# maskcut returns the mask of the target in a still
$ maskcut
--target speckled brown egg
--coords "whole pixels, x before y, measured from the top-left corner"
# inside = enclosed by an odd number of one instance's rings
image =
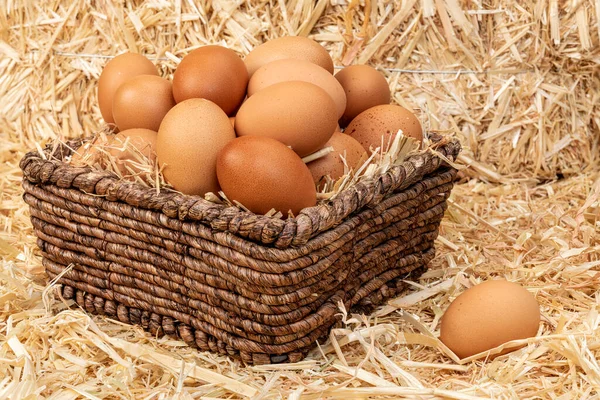
[[[296,215],[304,208],[316,205],[316,191],[310,172],[300,157],[281,142],[271,138],[255,136],[247,136],[238,138],[228,143],[219,154],[217,161],[217,174],[219,183],[224,193],[230,201],[237,201],[256,214],[264,214],[273,209],[280,211],[286,216],[289,210]]]
[[[274,84],[256,93],[245,101],[238,111],[235,121],[236,132],[238,136],[263,136],[273,138],[289,146],[302,157],[307,155],[319,149],[327,142],[334,132],[337,121],[336,107],[332,98],[321,88],[311,83],[299,81],[289,81]]]
[[[335,77],[344,89],[347,101],[345,110],[340,120],[341,126],[346,126],[360,113],[370,108],[378,105],[389,104],[391,96],[389,85],[385,77],[378,71],[374,68],[367,65],[351,65],[336,73]]]
[[[203,98],[213,102],[223,109],[226,114],[230,115],[235,111],[245,97],[248,80],[248,74],[244,63],[234,51],[220,46],[210,45],[195,49],[182,59],[174,74],[173,81],[173,94],[177,103],[192,98]]]
[[[348,126],[344,132],[356,139],[370,154],[370,148],[374,148],[381,147],[383,135],[383,145],[387,147],[401,128],[404,135],[414,138],[420,143],[423,139],[421,125],[417,117],[410,111],[398,105],[380,105],[368,109],[359,114]]]
[[[296,36],[287,36],[265,42],[252,50],[244,59],[250,78],[260,67],[276,60],[287,59],[297,59],[309,61],[320,66],[331,73],[333,73],[333,62],[327,50],[315,41],[306,37]]]
[[[98,83],[98,100],[100,111],[105,122],[111,124],[115,123],[112,113],[113,101],[113,97],[119,86],[129,79],[138,75],[158,75],[158,71],[152,62],[141,54],[133,53],[125,53],[117,56],[107,63],[100,76]]]
[[[540,307],[534,296],[519,284],[503,280],[490,280],[470,288],[457,297],[450,305],[441,319],[440,340],[462,359],[491,349],[512,340],[523,339],[535,336],[538,330],[540,321]],[[513,348],[508,351],[516,350]]]
[[[121,85],[115,93],[113,100],[113,116],[117,127],[121,130],[136,128],[143,128],[158,131],[161,121],[170,109],[176,104],[172,94],[172,85],[170,81],[161,77],[152,75],[139,75],[128,80]]]
[[[288,81],[303,81],[315,84],[325,90],[332,98],[336,105],[338,120],[342,115],[346,107],[346,97],[343,89],[341,85],[330,72],[315,64],[305,60],[288,59],[274,61],[264,65],[255,72],[249,82],[247,92],[249,97],[263,89],[276,83]]]
[[[334,181],[344,175],[345,167],[341,157],[344,156],[347,163],[348,167],[354,170],[359,167],[359,163],[363,157],[366,161],[366,152],[360,143],[359,143],[349,135],[336,131],[327,143],[322,147],[333,147],[333,151],[323,157],[308,163],[307,165],[313,177],[314,182],[319,186],[324,176],[330,176]]]
[[[225,145],[235,138],[235,133],[229,119],[222,109],[212,102],[205,99],[188,99],[178,104],[170,110],[164,118],[159,130],[157,140],[157,154],[159,166],[164,167],[163,172],[165,179],[177,190],[185,194],[203,196],[208,192],[216,193],[219,189],[216,173],[216,163],[217,155]]]

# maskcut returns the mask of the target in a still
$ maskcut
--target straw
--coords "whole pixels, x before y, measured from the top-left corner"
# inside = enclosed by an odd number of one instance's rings
[[[512,1],[490,5],[479,2],[422,0],[405,9],[407,2],[372,2],[366,19],[366,3],[358,2],[350,16],[347,1],[196,1],[99,2],[53,0],[40,2],[0,2],[0,95],[2,102],[0,129],[0,398],[240,398],[255,393],[263,398],[460,398],[597,398],[600,385],[600,266],[598,233],[600,226],[599,116],[600,8],[599,1]],[[328,48],[336,65],[362,60],[381,69],[390,82],[395,102],[416,110],[429,130],[458,136],[463,143],[461,183],[455,187],[436,245],[438,253],[427,272],[403,295],[369,316],[349,314],[334,335],[335,342],[322,343],[302,363],[248,368],[229,358],[193,349],[169,337],[155,338],[139,328],[82,312],[50,288],[44,297],[46,281],[21,188],[18,162],[24,153],[55,139],[90,135],[102,129],[95,88],[105,57],[63,57],[58,52],[111,56],[130,49],[152,55],[163,76],[171,75],[179,59],[193,48],[208,43],[224,44],[243,54],[264,40],[295,32],[308,33]],[[539,334],[520,350],[489,360],[485,354],[472,361],[453,360],[437,340],[440,318],[451,301],[473,284],[499,276],[519,283],[532,292],[541,305],[542,317]],[[194,372],[193,365],[221,376]],[[344,360],[330,349],[336,342]]]

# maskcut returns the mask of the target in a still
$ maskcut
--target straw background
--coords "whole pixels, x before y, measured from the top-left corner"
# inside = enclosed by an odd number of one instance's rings
[[[500,0],[478,1],[446,0],[361,1],[329,0],[214,1],[4,0],[0,2],[0,366],[0,398],[115,398],[265,398],[454,398],[600,398],[600,238],[600,161],[600,2],[596,0]],[[427,129],[458,136],[463,144],[464,180],[454,189],[430,270],[408,292],[371,316],[345,315],[345,323],[305,361],[296,364],[246,368],[227,358],[197,351],[169,338],[153,338],[141,330],[70,308],[46,283],[21,190],[18,162],[25,152],[50,140],[92,133],[103,127],[96,101],[96,82],[107,57],[127,50],[146,53],[168,77],[181,57],[197,45],[223,44],[243,54],[266,39],[291,34],[310,35],[328,48],[337,66],[363,62],[386,69],[396,103],[416,109]],[[523,349],[495,359],[460,363],[448,357],[432,333],[439,332],[439,320],[450,301],[466,288],[492,277],[504,277],[526,286],[542,305],[540,334]]]

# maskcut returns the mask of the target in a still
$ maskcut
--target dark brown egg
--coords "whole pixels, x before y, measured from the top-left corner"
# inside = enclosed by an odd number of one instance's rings
[[[117,56],[107,63],[100,76],[98,83],[98,100],[100,111],[105,122],[111,124],[115,123],[112,113],[113,101],[113,97],[119,86],[129,79],[138,75],[158,75],[158,71],[152,62],[141,54],[133,53],[125,53]]]
[[[389,85],[385,77],[376,69],[366,65],[353,65],[345,68],[338,72],[335,77],[344,89],[346,97],[346,107],[340,122],[341,126],[346,126],[360,113],[370,108],[378,105],[389,104],[391,96]]]
[[[314,206],[316,202],[316,191],[310,171],[299,156],[279,141],[266,137],[249,136],[238,138],[227,144],[219,154],[217,161],[217,174],[219,183],[223,191],[230,201],[237,201],[256,214],[264,214],[273,209],[280,211],[286,216],[289,210],[296,215],[304,208]]]
[[[176,104],[172,94],[172,85],[170,81],[161,77],[152,75],[140,75],[130,79],[121,85],[116,92],[113,99],[113,116],[116,124],[121,131],[134,128],[143,128],[158,131],[161,121],[170,109]]]
[[[404,135],[416,139],[420,144],[423,138],[421,125],[417,117],[410,111],[398,105],[379,105],[362,112],[347,127],[344,132],[356,139],[369,153],[371,148],[381,147],[382,143],[382,136],[384,148],[388,146],[396,135],[398,130],[402,130]]]
[[[226,114],[230,115],[236,110],[245,96],[248,79],[248,74],[244,63],[234,51],[220,46],[211,45],[195,49],[182,59],[174,74],[173,81],[173,96],[178,103],[191,98],[203,98],[213,102],[223,109]]]
[[[265,42],[252,50],[246,57],[244,61],[246,65],[248,73],[250,77],[262,66],[275,60],[288,59],[297,59],[309,61],[320,66],[329,72],[333,74],[333,62],[327,50],[315,41],[306,37],[296,36],[287,36]]]
[[[157,139],[157,153],[159,166],[164,168],[163,173],[164,177],[175,189],[185,194],[203,196],[208,192],[216,193],[219,189],[216,173],[216,163],[217,155],[226,144],[235,138],[235,133],[227,115],[217,105],[206,99],[188,99],[178,104],[168,112],[160,126]]]
[[[313,177],[314,182],[318,185],[322,180],[324,176],[330,176],[334,181],[344,175],[345,167],[341,156],[344,156],[348,166],[355,171],[361,159],[366,160],[366,152],[360,143],[348,135],[340,132],[336,131],[331,138],[323,147],[333,147],[333,151],[323,157],[308,163],[307,165]]]
[[[289,81],[274,84],[258,92],[244,102],[237,113],[235,121],[236,132],[238,136],[263,136],[273,138],[289,146],[302,157],[307,155],[321,148],[332,135],[336,126],[337,116],[335,102],[322,88],[310,83],[299,81]]]

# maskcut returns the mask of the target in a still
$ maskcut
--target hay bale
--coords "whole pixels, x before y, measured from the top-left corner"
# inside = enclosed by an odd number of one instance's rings
[[[61,135],[69,136],[97,131],[102,124],[97,106],[95,84],[106,58],[127,50],[143,52],[155,60],[164,74],[171,74],[179,59],[193,48],[209,43],[219,43],[245,54],[262,41],[282,35],[309,34],[329,48],[338,66],[354,63],[368,63],[384,69],[392,85],[395,102],[417,109],[431,129],[456,132],[465,144],[464,162],[473,166],[471,174],[490,180],[502,179],[500,175],[524,178],[546,179],[575,174],[598,163],[600,69],[600,55],[596,3],[590,1],[541,3],[533,1],[520,2],[516,9],[511,1],[491,9],[470,2],[450,1],[410,1],[390,5],[336,1],[334,7],[326,1],[297,1],[269,3],[245,3],[238,7],[231,1],[221,0],[190,5],[186,2],[129,4],[123,7],[106,2],[90,12],[85,2],[52,2],[43,6],[15,3],[4,12],[8,27],[2,46],[4,72],[0,84],[4,97],[5,121],[10,133],[26,143]],[[31,124],[22,124],[24,105],[31,111]],[[42,22],[30,23],[33,16]]]

